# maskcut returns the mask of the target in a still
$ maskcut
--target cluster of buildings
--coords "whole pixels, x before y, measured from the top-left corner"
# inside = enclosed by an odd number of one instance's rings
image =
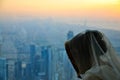
[[[64,46],[58,46],[48,45],[44,45],[40,46],[33,43],[34,44],[29,44],[29,45],[26,52],[24,49],[26,48],[18,48],[17,51],[18,52],[15,57],[17,58],[11,58],[1,57],[0,55],[0,80],[77,80],[77,76],[67,56],[66,52],[64,48]],[[67,40],[71,39],[74,35],[72,31],[69,31],[67,34]],[[0,54],[1,56],[1,52],[2,42],[0,42]],[[15,54],[11,55],[12,56]]]

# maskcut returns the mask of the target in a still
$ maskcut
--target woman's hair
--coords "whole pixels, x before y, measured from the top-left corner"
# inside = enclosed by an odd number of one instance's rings
[[[93,56],[92,58],[93,54],[91,53],[93,53],[91,45],[91,38],[94,38],[100,46],[105,53],[107,50],[106,44],[103,40],[102,38],[103,38],[102,32],[101,34],[99,31],[93,30],[95,31],[86,31],[85,33],[81,33],[77,35],[73,38],[65,43],[65,48],[68,56],[70,60],[73,65],[73,66],[77,73],[78,77],[80,77],[80,74],[84,74],[87,70],[91,68],[93,64],[92,60]]]

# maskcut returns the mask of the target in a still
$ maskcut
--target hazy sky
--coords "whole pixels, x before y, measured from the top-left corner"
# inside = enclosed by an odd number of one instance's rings
[[[105,20],[120,21],[120,0],[0,0],[0,14],[3,15],[28,15],[32,16],[49,17],[58,17],[67,18],[79,18],[89,20],[93,20],[91,19],[98,20]]]
[[[105,17],[110,18],[108,17],[112,18],[112,17],[116,18],[120,18],[120,1],[118,0],[2,0],[2,1],[0,0],[1,2],[1,10],[3,13],[10,14],[15,14],[30,15],[28,14],[32,15],[49,16],[67,16],[88,17],[94,16],[95,17]]]

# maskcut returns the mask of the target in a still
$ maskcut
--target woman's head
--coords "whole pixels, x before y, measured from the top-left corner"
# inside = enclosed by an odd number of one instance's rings
[[[86,31],[85,33],[81,33],[77,35],[72,39],[66,42],[65,45],[66,50],[69,58],[71,61],[71,62],[73,65],[79,77],[80,74],[84,74],[87,70],[91,68],[93,63],[93,58],[92,60],[93,56],[92,58],[93,54],[92,56],[91,40],[92,36],[94,36],[94,37],[101,48],[105,53],[107,50],[106,45],[102,38],[103,38],[102,32],[101,34],[99,31]]]

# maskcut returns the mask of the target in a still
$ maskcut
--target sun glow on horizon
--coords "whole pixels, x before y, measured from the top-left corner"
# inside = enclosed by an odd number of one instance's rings
[[[65,16],[72,17],[96,17],[94,18],[99,17],[105,17],[110,18],[108,17],[115,18],[120,18],[120,4],[119,0],[4,0],[3,2],[2,0],[2,5],[0,9],[1,14],[16,15],[28,15],[45,16],[50,16],[67,17]]]
[[[67,17],[69,20],[69,18],[73,19],[76,18],[90,20],[105,20],[117,21],[117,23],[113,23],[118,26],[120,25],[119,23],[118,25],[118,21],[120,21],[120,0],[1,0],[0,5],[0,16],[5,15],[9,16],[13,15],[17,16],[21,15],[26,16],[30,16],[47,17],[53,17],[58,18],[58,17],[63,19]],[[100,22],[98,21],[98,23],[102,24],[102,22],[100,21]],[[106,21],[105,25],[106,23],[109,27],[108,23]],[[120,30],[119,26],[118,28],[115,29],[118,29],[119,27],[119,31]],[[95,26],[94,22],[93,23]]]

